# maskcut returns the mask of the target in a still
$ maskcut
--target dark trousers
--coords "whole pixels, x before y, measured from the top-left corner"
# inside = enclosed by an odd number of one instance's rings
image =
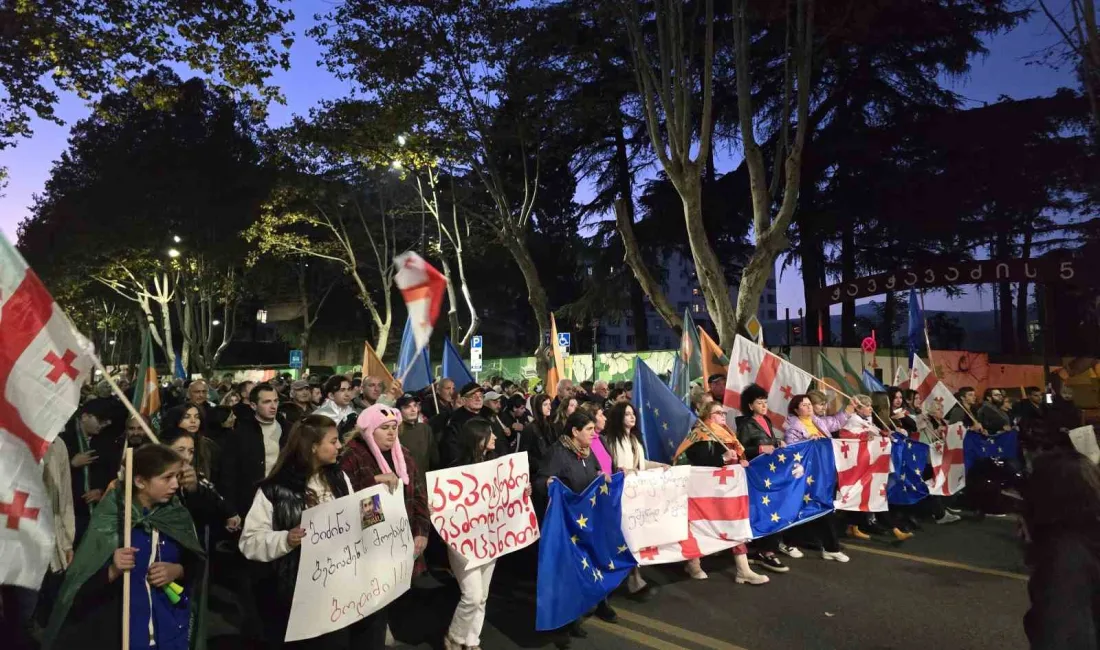
[[[760,553],[774,553],[778,551],[779,544],[782,540],[782,533],[777,533],[754,540],[750,544],[750,550]]]
[[[835,513],[830,513],[805,524],[805,526],[810,534],[814,535],[820,542],[824,551],[832,553],[840,551],[840,547],[836,530]]]

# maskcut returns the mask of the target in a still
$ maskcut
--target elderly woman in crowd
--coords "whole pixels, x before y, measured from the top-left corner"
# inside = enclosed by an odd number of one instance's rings
[[[699,422],[680,445],[674,456],[676,464],[706,467],[717,467],[738,464],[744,467],[748,465],[741,443],[727,425],[724,405],[711,400],[703,405],[699,413]],[[752,572],[748,559],[748,550],[746,544],[739,544],[732,548],[736,569],[735,583],[742,584],[760,585],[769,582],[769,577]],[[687,561],[685,569],[690,577],[697,580],[707,580],[708,576],[702,568],[700,558]]]

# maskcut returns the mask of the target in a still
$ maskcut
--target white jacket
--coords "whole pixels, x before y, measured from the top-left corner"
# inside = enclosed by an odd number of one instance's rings
[[[273,530],[273,506],[261,490],[257,489],[251,506],[245,519],[239,543],[239,549],[247,559],[262,562],[271,562],[287,554],[292,550],[289,541],[289,530]],[[318,495],[318,504],[334,500],[335,496],[318,474],[307,482],[307,487]],[[349,493],[355,492],[346,474],[341,473],[347,485]]]

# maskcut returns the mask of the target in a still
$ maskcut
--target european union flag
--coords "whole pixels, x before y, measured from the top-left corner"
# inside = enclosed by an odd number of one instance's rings
[[[750,503],[749,514],[754,538],[762,537],[808,521],[833,511],[837,485],[836,469],[831,439],[826,438],[801,442],[790,446],[776,449],[773,453],[760,455],[751,461],[746,471]],[[799,478],[794,477],[796,465],[804,470]]]
[[[888,476],[887,491],[888,504],[911,505],[929,495],[929,490],[923,476],[930,462],[930,450],[927,444],[912,440],[901,434],[895,433],[891,435],[892,445],[891,456],[894,471]]]
[[[970,470],[973,464],[982,459],[1000,459],[1014,461],[1018,458],[1018,431],[1010,431],[991,436],[986,436],[974,431],[967,431],[963,444],[964,452],[964,463],[966,470]]]
[[[603,476],[598,477],[580,494],[576,494],[558,480],[549,485],[549,503],[543,521],[539,546],[536,629],[541,631],[558,629],[580,618],[618,587],[637,563],[627,546],[621,527],[621,501],[624,475],[618,472],[609,483]]]
[[[397,378],[401,379],[405,390],[411,392],[422,390],[432,384],[431,369],[427,345],[418,356],[411,325],[411,321],[407,321],[402,338],[399,354],[397,373]]]
[[[697,419],[696,415],[675,395],[645,363],[640,357],[636,357],[635,370],[633,385],[635,407],[646,455],[649,460],[671,465],[676,450],[691,430]]]
[[[457,350],[453,345],[448,336],[444,342],[442,366],[442,377],[448,378],[454,381],[456,387],[460,389],[468,383],[477,381],[466,366]]]
[[[861,376],[861,382],[863,386],[869,393],[880,392],[886,392],[886,387],[879,381],[875,375],[868,370],[864,369]]]

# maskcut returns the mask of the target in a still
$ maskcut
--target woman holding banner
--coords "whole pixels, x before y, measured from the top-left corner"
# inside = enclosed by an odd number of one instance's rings
[[[460,588],[461,594],[444,641],[444,650],[480,650],[480,634],[483,627],[491,580],[496,564],[495,558],[482,566],[466,569],[467,562],[461,554],[448,546],[447,551],[449,563]],[[478,416],[465,422],[459,433],[460,455],[454,466],[473,465],[489,459],[496,447],[496,438],[488,421]]]
[[[744,447],[727,425],[724,404],[712,401],[703,404],[699,413],[699,423],[683,441],[674,456],[676,464],[682,464],[705,467],[719,467],[736,464],[747,467],[749,462],[745,458]],[[761,585],[770,582],[769,577],[753,572],[749,564],[746,544],[738,544],[731,549],[735,559],[736,573],[735,581],[739,584]],[[701,560],[697,558],[686,562],[685,570],[692,579],[701,580],[707,579],[708,575],[701,569]]]
[[[204,571],[204,555],[190,516],[177,497],[181,459],[170,447],[149,443],[132,452],[133,491],[131,547],[123,547],[121,533],[124,509],[122,489],[109,490],[95,510],[90,525],[67,572],[44,639],[43,648],[88,647],[120,647],[124,573],[130,571],[129,643],[131,649],[187,650],[204,645],[202,578]]]
[[[582,411],[576,411],[566,420],[565,434],[548,450],[533,484],[543,503],[547,503],[549,483],[559,481],[575,493],[583,492],[601,474],[598,463],[592,453],[592,440],[595,434],[595,422]],[[558,648],[569,648],[571,635],[583,639],[588,636],[581,626],[581,618],[557,632],[558,636],[555,642]],[[604,600],[597,606],[595,614],[604,621],[614,622],[619,618],[608,601]]]
[[[239,544],[241,552],[247,559],[268,564],[268,569],[260,579],[255,591],[267,643],[271,648],[283,647],[297,578],[301,543],[307,532],[300,526],[302,513],[305,509],[351,494],[352,484],[336,463],[341,449],[336,423],[324,415],[310,415],[299,421],[292,430],[269,476],[261,481],[245,521]],[[385,617],[380,612],[349,627],[293,644],[302,648],[382,648],[385,640]]]

